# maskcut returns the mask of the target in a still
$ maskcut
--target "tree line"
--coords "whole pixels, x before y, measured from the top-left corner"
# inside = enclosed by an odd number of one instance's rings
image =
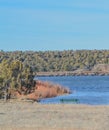
[[[79,69],[84,69],[89,70],[93,68],[95,66],[93,65],[102,64],[109,64],[109,50],[65,50],[63,51],[23,51],[25,52],[21,51],[7,52],[1,51],[0,54],[0,62],[1,64],[4,59],[7,60],[9,62],[11,62],[15,60],[18,60],[22,62],[23,66],[31,66],[32,69],[34,73],[41,72],[49,72],[66,71],[73,71]]]

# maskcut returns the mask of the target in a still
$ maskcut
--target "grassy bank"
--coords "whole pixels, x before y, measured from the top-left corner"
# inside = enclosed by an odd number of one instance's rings
[[[44,105],[36,103],[26,102],[10,102],[6,103],[0,102],[0,130],[45,130],[108,130],[109,128],[109,122],[108,124],[109,118],[109,114],[108,109],[109,111],[109,106],[94,106],[80,105],[62,104],[58,104],[52,105],[54,104]]]

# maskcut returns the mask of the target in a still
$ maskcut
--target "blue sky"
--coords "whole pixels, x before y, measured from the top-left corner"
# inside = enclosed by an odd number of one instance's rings
[[[6,51],[23,50],[32,50],[36,51],[43,50],[41,51],[48,50],[67,50],[71,49],[75,50],[79,49],[109,49],[109,0],[0,0],[0,49]]]

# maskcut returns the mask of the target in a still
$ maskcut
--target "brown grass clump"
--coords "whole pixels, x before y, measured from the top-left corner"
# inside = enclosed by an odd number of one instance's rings
[[[38,100],[43,98],[47,98],[54,97],[59,95],[68,94],[70,93],[70,90],[67,88],[65,88],[59,85],[48,82],[46,82],[38,80],[36,83],[35,88],[34,86],[34,90],[32,87],[32,90],[28,93],[30,94],[25,94],[25,91],[27,91],[26,89],[24,90],[25,89],[21,90],[24,92],[18,92],[18,91],[13,94],[14,96],[15,94],[16,98],[25,99]]]
[[[70,93],[69,89],[63,87],[59,85],[58,85],[48,82],[37,81],[36,86],[35,93],[39,94],[39,98],[45,98],[54,97],[59,95],[66,94]]]

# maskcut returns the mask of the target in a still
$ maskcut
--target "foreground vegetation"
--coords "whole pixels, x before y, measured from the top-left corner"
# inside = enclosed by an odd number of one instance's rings
[[[14,60],[10,62],[8,62],[8,61],[4,59],[1,63],[0,66],[0,96],[2,99],[2,96],[5,96],[6,100],[8,98],[10,98],[12,91],[20,91],[25,88],[26,89],[25,94],[28,94],[33,87],[35,86],[36,82],[34,80],[34,75],[32,70],[31,67],[28,66],[24,67],[21,61],[15,60]]]
[[[101,106],[103,105],[96,106],[92,105],[92,106],[87,105],[61,104],[37,104],[36,102],[32,103],[30,102],[20,102],[22,101],[17,102],[11,101],[12,102],[3,103],[5,102],[0,102],[0,130],[109,130],[109,106]]]
[[[26,99],[38,100],[42,98],[52,97],[63,94],[71,92],[68,89],[64,88],[59,85],[55,85],[47,82],[38,81],[37,79],[37,83],[34,79],[34,75],[35,76],[31,67],[27,65],[25,67],[22,62],[18,60],[14,60],[10,62],[4,59],[0,64],[0,98],[4,98],[6,100],[11,98],[15,98]]]

